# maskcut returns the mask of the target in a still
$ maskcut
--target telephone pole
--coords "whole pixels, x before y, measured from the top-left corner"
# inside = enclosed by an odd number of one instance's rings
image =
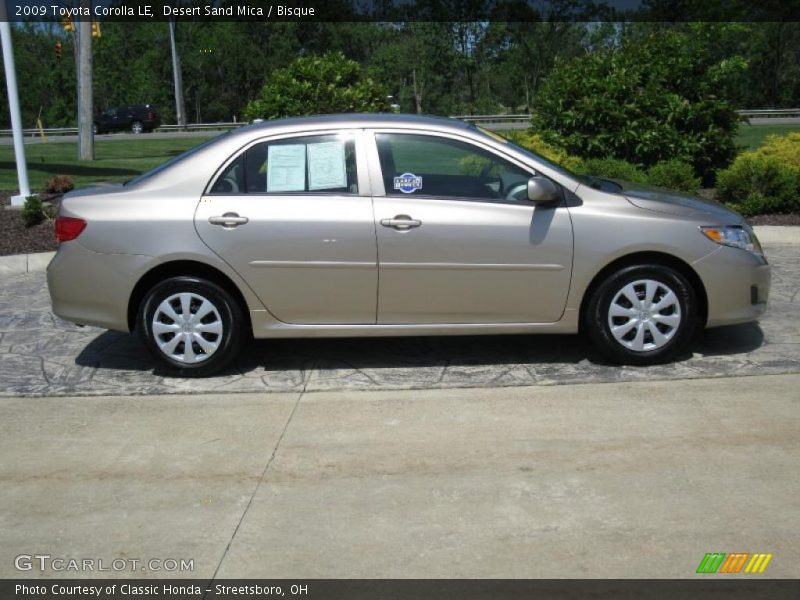
[[[23,206],[26,197],[30,195],[30,190],[26,162],[21,118],[16,75],[10,26],[7,17],[5,3],[3,3],[3,7],[0,13],[1,20],[0,25],[0,35],[2,39],[2,49],[8,94],[9,111],[12,127],[13,139],[20,194],[11,197],[11,206]]]
[[[175,21],[173,17],[168,21],[169,27],[172,60],[176,111],[177,124],[181,127],[186,125],[182,87],[182,77],[180,63],[180,59],[177,51],[175,31]]]
[[[93,115],[92,55],[92,25],[90,20],[79,20],[78,25],[78,100],[78,159],[83,160],[94,160]],[[81,0],[81,6],[91,11],[92,0]]]

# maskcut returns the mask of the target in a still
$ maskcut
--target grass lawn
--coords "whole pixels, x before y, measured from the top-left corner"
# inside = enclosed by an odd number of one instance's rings
[[[794,125],[787,124],[779,125],[756,125],[742,124],[736,140],[737,146],[743,147],[747,150],[753,150],[761,146],[768,135],[784,135],[795,132],[800,132],[800,124]]]
[[[146,139],[144,135],[142,139],[119,141],[97,141],[95,147],[96,161],[77,161],[77,143],[38,143],[25,145],[26,158],[31,189],[35,191],[41,190],[48,179],[54,175],[69,175],[77,188],[103,182],[121,182],[132,178],[207,140],[207,138]],[[13,146],[0,146],[0,190],[17,190],[17,177]]]

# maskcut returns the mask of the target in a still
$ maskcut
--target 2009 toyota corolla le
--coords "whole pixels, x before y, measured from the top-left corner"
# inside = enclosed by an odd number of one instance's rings
[[[54,313],[69,321],[123,331],[138,330],[156,359],[171,371],[183,375],[208,375],[231,362],[247,338],[544,333],[586,332],[609,359],[621,363],[648,364],[668,360],[689,343],[697,327],[712,327],[756,320],[766,307],[771,271],[753,232],[740,216],[719,205],[659,190],[579,177],[515,145],[460,121],[397,115],[341,115],[281,120],[246,127],[209,141],[125,185],[75,191],[64,197],[56,224],[59,249],[47,272]]]

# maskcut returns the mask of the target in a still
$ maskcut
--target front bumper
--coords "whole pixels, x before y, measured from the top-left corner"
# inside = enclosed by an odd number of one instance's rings
[[[703,282],[707,293],[708,305],[707,328],[756,321],[766,310],[771,281],[771,268],[765,259],[743,250],[726,246],[721,247],[693,264],[694,268]]]
[[[120,254],[100,254],[88,250],[76,240],[60,244],[58,251],[47,268],[47,282],[54,314],[62,319],[81,325],[88,325],[128,332],[128,304],[134,284],[152,258],[148,256]]]

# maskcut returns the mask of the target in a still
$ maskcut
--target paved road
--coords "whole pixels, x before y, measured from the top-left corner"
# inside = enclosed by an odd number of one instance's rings
[[[363,390],[509,386],[595,382],[636,381],[790,373],[800,372],[800,246],[767,246],[767,253],[774,266],[774,281],[769,310],[760,323],[707,331],[692,353],[669,365],[621,368],[604,363],[587,341],[575,336],[520,336],[258,341],[247,348],[235,368],[217,377],[188,380],[165,377],[156,371],[148,354],[134,336],[91,328],[79,328],[52,316],[43,273],[9,277],[0,285],[0,395],[78,395],[161,394],[181,392]]]
[[[137,559],[192,559],[192,573],[137,572],[142,576],[321,578],[328,577],[691,578],[706,552],[768,552],[774,555],[763,577],[800,578],[800,375],[726,379],[460,390],[184,395],[148,397],[0,398],[0,578],[19,576],[12,563],[18,554],[49,554],[52,558]],[[53,576],[36,570],[24,576]]]

